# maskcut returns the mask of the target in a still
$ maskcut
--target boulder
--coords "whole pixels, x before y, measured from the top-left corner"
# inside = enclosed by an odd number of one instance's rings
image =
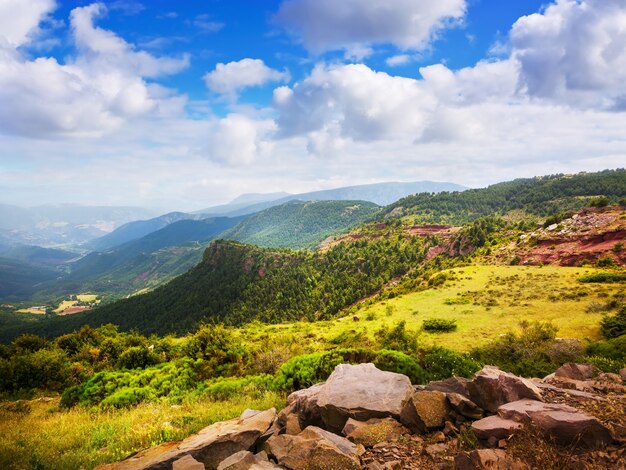
[[[337,366],[324,385],[320,387],[316,395],[316,405],[319,409],[324,428],[333,432],[340,432],[349,418],[364,421],[373,418],[381,418],[388,417],[399,418],[404,407],[412,397],[413,389],[409,379],[404,375],[396,373],[380,371],[372,363],[355,365],[343,364]],[[300,422],[304,421],[301,416]]]
[[[459,415],[472,419],[481,419],[484,415],[484,410],[477,405],[472,401],[460,394],[452,392],[453,393],[447,393],[448,402],[453,410]]]
[[[597,376],[601,372],[595,365],[590,364],[565,363],[554,372],[554,376],[577,380],[590,380]]]
[[[285,434],[293,435],[297,435],[302,431],[299,420],[298,415],[294,414],[291,414],[286,417],[284,429]]]
[[[349,418],[341,433],[346,436],[350,441],[356,444],[360,444],[366,447],[371,447],[379,442],[395,440],[405,434],[409,434],[409,430],[393,418],[373,418],[365,422],[355,420],[351,418]]]
[[[415,432],[420,432],[424,433],[439,428],[443,427],[450,411],[447,398],[445,393],[437,391],[418,391],[413,394],[410,401],[404,407],[401,417],[401,422]]]
[[[581,412],[570,406],[559,404],[548,404],[530,400],[522,400],[515,402],[509,403],[500,407],[498,413],[502,418],[514,420],[523,423],[530,423],[543,434],[552,438],[558,444],[566,446],[573,446],[594,449],[599,448],[611,443],[613,439],[609,430],[593,416]]]
[[[472,423],[471,428],[478,439],[488,441],[491,437],[495,437],[497,439],[506,439],[516,430],[522,428],[522,424],[518,422],[495,415],[478,420]]]
[[[314,426],[309,426],[297,436],[284,434],[272,436],[265,444],[266,451],[271,456],[282,466],[292,470],[319,470],[336,469],[357,470],[361,468],[360,456],[364,451],[363,447],[355,445],[347,439]]]
[[[441,381],[433,381],[426,385],[424,389],[427,391],[440,391],[446,393],[454,393],[459,394],[469,399],[468,383],[469,385],[470,380],[462,377],[451,377]]]
[[[526,398],[535,400],[542,401],[542,397],[540,389],[531,381],[500,370],[496,367],[490,366],[485,366],[481,371],[477,372],[474,379],[468,383],[468,390],[472,401],[485,410],[495,413],[501,405],[511,402]]]
[[[273,470],[282,468],[269,461],[264,453],[256,455],[248,451],[241,451],[232,455],[223,461],[218,465],[217,470]]]
[[[325,383],[318,383],[306,389],[299,390],[290,394],[287,399],[286,407],[281,412],[278,417],[278,422],[281,427],[285,427],[288,417],[293,414],[298,416],[300,428],[303,428],[309,425],[322,425],[321,411],[318,405],[318,395],[325,385]]]
[[[626,382],[626,367],[621,369],[620,368],[619,374],[622,380],[622,381]]]
[[[200,462],[196,461],[191,455],[187,455],[173,462],[172,470],[205,470],[205,466]]]
[[[170,470],[174,462],[188,455],[200,462],[209,470],[216,469],[220,462],[230,456],[242,450],[248,450],[252,448],[261,435],[265,433],[272,425],[276,417],[276,411],[274,408],[261,412],[246,411],[241,417],[226,421],[216,423],[203,429],[199,432],[179,442],[171,442],[147,449],[138,453],[134,456],[120,462],[107,466],[102,467],[102,469],[153,470]]]
[[[455,458],[455,470],[527,470],[530,468],[525,464],[512,458],[504,450],[494,449],[481,449],[473,451],[468,454],[462,453],[458,454]]]

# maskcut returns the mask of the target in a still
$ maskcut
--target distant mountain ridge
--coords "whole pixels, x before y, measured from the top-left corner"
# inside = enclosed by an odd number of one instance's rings
[[[337,200],[354,200],[372,202],[380,206],[384,206],[396,201],[401,198],[409,195],[424,192],[463,191],[469,188],[458,184],[443,182],[422,181],[409,183],[395,182],[378,183],[337,188],[297,194],[292,194],[276,199],[259,202],[241,207],[234,208],[229,212],[220,212],[221,214],[231,216],[252,214],[271,207],[292,201]],[[199,213],[212,214],[217,207],[221,211],[228,205],[211,207],[195,212]]]
[[[48,205],[26,208],[4,204],[0,204],[0,233],[5,244],[18,245],[37,245],[47,247],[66,245],[79,244],[106,234],[120,225],[135,220],[149,217],[154,215],[151,211],[136,207],[114,206],[83,206],[70,204]]]
[[[365,201],[333,201],[292,201],[266,209],[248,217],[232,229],[224,233],[222,238],[234,240],[263,247],[276,248],[312,248],[322,242],[327,236],[346,229],[362,222],[374,215],[380,207],[373,203]]]
[[[155,232],[169,225],[182,220],[199,220],[207,216],[180,212],[171,212],[166,214],[146,220],[140,220],[129,222],[119,227],[110,233],[87,243],[85,246],[95,251],[105,251],[133,240],[139,239],[153,232]]]

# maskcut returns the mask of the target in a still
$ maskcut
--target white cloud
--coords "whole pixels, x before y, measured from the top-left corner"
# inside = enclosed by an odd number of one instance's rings
[[[207,87],[213,92],[234,98],[242,89],[250,87],[261,86],[273,82],[284,82],[289,81],[290,77],[287,71],[280,72],[269,67],[260,59],[245,58],[239,61],[227,63],[218,63],[214,70],[205,74],[204,79]]]
[[[405,65],[411,62],[411,56],[410,56],[406,54],[399,54],[401,55],[397,55],[387,58],[386,60],[386,64],[391,67],[395,67]]]
[[[522,17],[513,25],[510,35],[513,56],[520,64],[520,85],[529,96],[579,107],[594,107],[606,109],[622,107],[626,99],[624,84],[626,80],[626,3],[622,0],[560,0],[546,8],[544,12]]]
[[[9,46],[15,48],[31,41],[38,33],[38,28],[39,24],[55,7],[55,0],[32,0],[28,1],[18,0],[0,0],[0,47],[5,47]]]
[[[22,55],[16,48],[16,43],[26,41],[37,27],[37,22],[51,10],[40,9],[38,17],[33,17],[29,27],[24,26],[19,29],[20,33],[14,33],[11,45],[0,46],[0,111],[0,132],[47,138],[51,137],[100,135],[118,127],[127,119],[137,116],[159,112],[159,108],[172,109],[170,100],[178,101],[176,97],[153,96],[153,88],[143,79],[177,72],[187,65],[188,59],[157,58],[142,51],[137,51],[129,44],[113,33],[94,26],[94,19],[107,11],[102,4],[94,4],[74,9],[71,14],[71,32],[79,53],[62,64],[55,59],[47,57],[30,58]],[[48,3],[47,8],[54,8],[53,4]]]
[[[326,126],[332,126],[339,137],[365,141],[400,138],[409,135],[413,139],[417,138],[425,127],[427,116],[436,104],[434,98],[418,80],[391,76],[382,72],[376,72],[362,64],[328,66],[317,65],[310,76],[292,88],[282,87],[276,90],[274,96],[274,103],[280,114],[279,123],[281,135],[295,135],[323,130]]]
[[[284,0],[276,16],[276,20],[301,39],[305,47],[310,51],[317,54],[327,51],[351,48],[356,44],[370,45],[381,44],[393,44],[402,49],[420,50],[426,48],[440,30],[463,18],[466,8],[466,0],[352,0]]]
[[[270,120],[253,119],[243,115],[234,113],[211,123],[208,138],[209,144],[207,152],[210,159],[219,163],[233,166],[248,165],[254,161],[269,143],[266,139],[269,133],[274,130],[275,124]]]

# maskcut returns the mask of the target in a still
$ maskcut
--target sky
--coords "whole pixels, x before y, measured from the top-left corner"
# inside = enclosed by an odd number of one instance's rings
[[[622,0],[261,0],[113,0],[98,2],[78,0],[0,0],[0,203],[30,206],[52,203],[141,206],[161,210],[197,210],[231,200],[242,193],[287,191],[292,193],[387,181],[444,181],[479,187],[520,177],[626,167],[626,2]]]

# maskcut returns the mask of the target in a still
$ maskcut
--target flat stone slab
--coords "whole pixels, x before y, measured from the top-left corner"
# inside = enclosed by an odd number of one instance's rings
[[[479,420],[472,423],[471,428],[478,439],[487,441],[489,438],[494,437],[499,440],[508,438],[513,432],[523,427],[522,423],[510,419],[506,419],[496,415],[494,415]]]

